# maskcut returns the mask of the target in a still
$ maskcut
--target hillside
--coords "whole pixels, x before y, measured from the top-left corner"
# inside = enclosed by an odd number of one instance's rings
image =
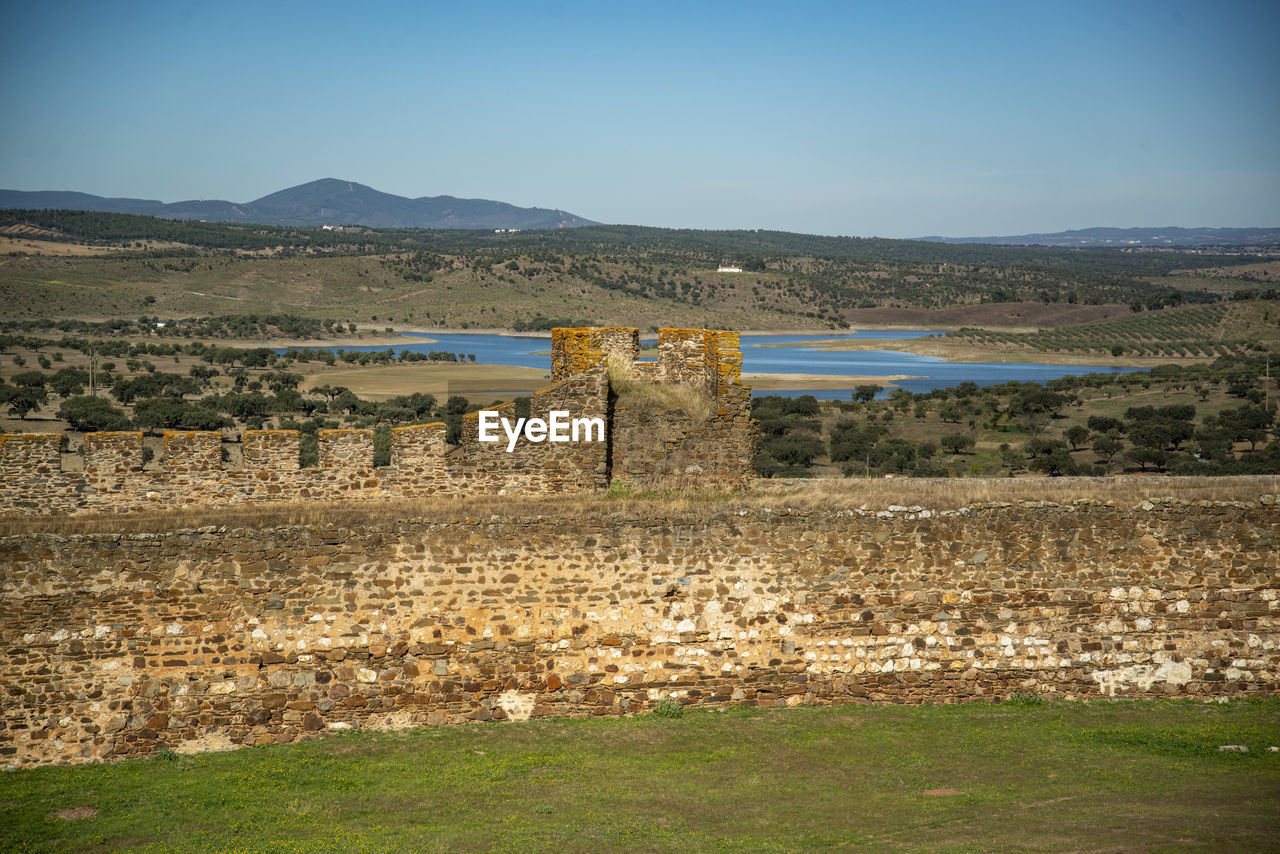
[[[1120,319],[1138,310],[1275,296],[1272,256],[1264,252],[1223,253],[981,246],[750,231],[702,231],[602,225],[500,233],[493,230],[350,228],[339,231],[304,227],[199,222],[90,211],[0,211],[0,311],[7,320],[47,318],[174,318],[256,312],[283,313],[366,324],[529,330],[579,324],[718,327],[735,329],[826,328],[873,325],[1000,328],[1014,331]],[[269,202],[279,216],[303,202],[286,194]],[[718,265],[735,261],[744,272],[720,273]]]
[[[1206,247],[1231,246],[1280,247],[1280,228],[1114,228],[1099,227],[1057,232],[994,237],[948,237],[932,236],[920,238],[925,241],[953,244],[982,244],[1060,247]]]
[[[497,201],[446,196],[410,198],[385,193],[357,183],[333,179],[320,179],[240,204],[219,200],[192,200],[173,203],[131,198],[106,198],[77,192],[0,190],[0,209],[60,209],[133,214],[169,219],[290,226],[358,225],[391,228],[479,229],[544,229],[589,225],[593,222],[563,211],[538,208],[523,208]]]
[[[962,328],[947,335],[951,338],[1012,353],[1058,353],[1145,357],[1161,359],[1205,359],[1269,349],[1271,345],[1280,344],[1280,310],[1274,302],[1240,299],[1225,303],[1173,307],[1084,323],[1063,329],[1049,329],[1030,332],[1011,332]]]

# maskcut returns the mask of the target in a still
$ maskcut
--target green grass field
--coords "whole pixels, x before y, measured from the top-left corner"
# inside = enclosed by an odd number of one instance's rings
[[[37,769],[0,774],[0,847],[7,851],[561,851],[565,852],[632,851],[1259,851],[1280,849],[1280,752],[1280,697],[1218,704],[1193,701],[1036,702],[925,707],[883,706],[687,712],[680,718],[564,719],[387,733],[355,732],[298,745],[255,748],[220,754],[176,755],[105,765]],[[1219,751],[1227,744],[1246,745],[1248,753]]]

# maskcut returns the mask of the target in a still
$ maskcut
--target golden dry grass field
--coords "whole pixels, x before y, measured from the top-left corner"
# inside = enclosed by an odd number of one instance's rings
[[[453,395],[460,395],[481,400],[494,395],[509,398],[515,394],[527,394],[548,384],[550,379],[549,371],[515,366],[462,363],[417,363],[350,368],[317,366],[300,387],[305,391],[321,385],[345,386],[364,399],[378,401],[417,392],[431,394],[441,400]]]

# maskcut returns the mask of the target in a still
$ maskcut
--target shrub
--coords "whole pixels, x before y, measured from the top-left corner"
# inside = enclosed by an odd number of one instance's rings
[[[952,454],[958,454],[963,453],[966,449],[973,448],[977,442],[971,434],[951,433],[941,437],[939,441],[943,448]]]
[[[73,430],[84,432],[107,430],[126,430],[133,426],[124,412],[103,399],[91,396],[74,396],[67,399],[61,406],[58,412],[58,417],[68,422]]]
[[[661,717],[673,719],[680,718],[683,713],[683,706],[678,700],[669,697],[661,700],[653,707],[653,714]]]
[[[1033,690],[1016,691],[1010,695],[1005,699],[1005,704],[1009,705],[1024,706],[1032,706],[1044,704],[1044,699]]]
[[[780,463],[788,465],[809,466],[816,457],[823,455],[826,451],[826,445],[818,437],[794,434],[769,441],[764,448],[770,455]]]

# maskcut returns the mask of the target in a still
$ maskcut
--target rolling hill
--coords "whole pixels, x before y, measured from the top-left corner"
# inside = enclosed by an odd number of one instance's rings
[[[287,226],[318,227],[326,225],[355,225],[390,228],[477,229],[553,229],[597,224],[564,211],[539,208],[523,208],[502,202],[480,199],[462,199],[449,196],[410,198],[385,193],[358,183],[326,178],[279,191],[250,202],[240,204],[219,200],[194,200],[171,203],[133,198],[108,198],[77,192],[0,190],[0,209],[62,209],[134,214],[171,219]]]
[[[983,244],[1056,247],[1181,247],[1226,246],[1280,247],[1280,228],[1186,228],[1174,227],[1152,228],[1119,228],[1097,227],[1059,232],[990,237],[950,237],[932,236],[919,238],[924,241],[954,244]]]

